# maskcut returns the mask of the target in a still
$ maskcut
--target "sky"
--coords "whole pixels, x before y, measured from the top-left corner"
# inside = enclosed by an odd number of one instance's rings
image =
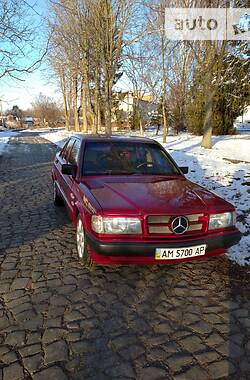
[[[52,73],[45,60],[44,60],[40,67],[30,74],[26,74],[21,76],[22,81],[6,77],[4,79],[0,79],[0,99],[2,102],[3,110],[9,110],[15,105],[16,105],[23,110],[30,108],[31,104],[37,96],[41,93],[52,98],[60,104],[62,100],[56,81],[53,77]],[[26,0],[27,3],[33,7],[35,11],[30,10],[30,22],[35,25],[40,24],[36,37],[35,47],[26,55],[22,61],[27,66],[36,61],[38,57],[41,57],[41,53],[46,45],[46,18],[49,12],[49,0]],[[126,77],[123,76],[117,85],[117,90],[126,90],[128,89]]]
[[[46,95],[52,97],[56,100],[60,100],[58,89],[55,82],[50,79],[51,73],[45,61],[44,61],[40,67],[32,73],[23,75],[21,77],[22,81],[17,80],[5,77],[6,78],[0,80],[0,99],[2,99],[3,109],[11,109],[13,105],[18,105],[22,110],[29,108],[33,100],[41,92]],[[48,14],[48,0],[36,0],[32,1],[28,0],[27,3],[34,6],[35,12],[30,10],[30,14],[31,22],[35,25],[40,24],[39,31],[37,34],[35,46],[24,59],[23,62],[28,65],[33,63],[40,56],[41,52],[46,46],[46,34],[41,25],[45,25],[45,18]]]

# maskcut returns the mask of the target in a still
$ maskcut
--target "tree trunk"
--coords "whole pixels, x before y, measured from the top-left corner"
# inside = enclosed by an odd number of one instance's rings
[[[100,68],[96,67],[95,72],[95,82],[94,101],[94,124],[93,122],[92,130],[93,134],[97,134],[99,130],[100,132],[101,126],[100,107],[101,102],[100,85],[100,80],[99,69]]]
[[[224,54],[225,44],[223,44],[223,48],[221,49],[220,56],[216,56],[216,49],[214,44],[210,41],[206,41],[206,45],[207,61],[208,62],[206,75],[205,80],[205,88],[206,94],[205,107],[205,113],[203,125],[203,137],[202,141],[201,146],[206,149],[212,149],[212,142],[213,120],[213,100],[216,93],[217,86],[220,81],[220,63],[223,58]],[[214,84],[214,78],[213,78],[215,74],[214,69],[214,65],[216,61],[217,67],[218,65],[216,76],[216,81]]]
[[[106,84],[105,82],[106,88],[106,95],[105,114],[105,131],[107,135],[111,135],[112,133],[111,118],[112,120],[112,81],[109,77],[106,77]]]
[[[73,89],[74,87],[73,95],[73,99],[74,117],[74,123],[75,131],[78,132],[80,131],[79,120],[78,109],[77,105],[78,89],[77,77],[76,76],[73,80]]]
[[[163,99],[162,106],[163,122],[163,143],[166,143],[167,131],[168,131],[167,118],[166,111],[165,102]]]
[[[65,118],[65,126],[68,131],[70,128],[70,116],[67,99],[66,86],[65,82],[65,78],[63,74],[61,74],[60,79],[62,95],[63,95],[64,112]]]
[[[211,95],[208,95],[205,105],[205,115],[203,127],[203,137],[201,145],[203,148],[210,149],[212,148],[212,106],[213,100]]]
[[[165,16],[163,5],[161,5],[161,11],[163,16],[161,36],[161,46],[162,70],[163,90],[162,108],[163,120],[163,143],[166,143],[166,139],[168,130],[167,120],[166,109],[166,90],[167,80],[165,62]]]
[[[139,117],[140,131],[140,135],[143,136],[144,136],[143,126],[140,114],[139,113]]]
[[[86,82],[87,79],[85,78],[84,77],[82,81],[81,96],[82,116],[83,125],[82,127],[82,131],[85,133],[89,132],[88,131],[87,111],[87,97],[86,84],[88,87],[88,84]]]
[[[68,108],[67,103],[66,95],[64,93],[63,96],[64,106],[65,122],[65,126],[67,130],[70,130],[70,117]]]

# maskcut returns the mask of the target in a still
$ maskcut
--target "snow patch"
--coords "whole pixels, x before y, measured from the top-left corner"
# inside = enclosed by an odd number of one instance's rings
[[[7,145],[9,141],[12,137],[15,137],[18,133],[8,130],[5,128],[1,127],[0,132],[0,154],[1,156],[6,149],[7,151],[8,145]]]

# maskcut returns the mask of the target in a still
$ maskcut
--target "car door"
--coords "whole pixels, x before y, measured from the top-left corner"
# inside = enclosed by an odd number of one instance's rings
[[[74,138],[70,138],[63,148],[59,154],[57,154],[55,162],[56,168],[56,179],[58,188],[66,203],[68,206],[69,200],[67,196],[68,191],[67,190],[67,180],[66,175],[62,174],[62,165],[68,163],[68,158],[75,141],[75,139]]]
[[[62,148],[59,152],[57,152],[54,162],[52,173],[53,180],[55,181],[60,193],[63,195],[62,184],[62,174],[61,169],[63,162],[64,164],[64,159],[66,152],[70,139],[68,139]]]
[[[73,215],[74,206],[75,202],[74,190],[76,179],[71,175],[63,175],[64,187],[65,196],[67,199],[67,203],[68,209],[70,214]],[[77,165],[78,161],[78,158],[80,150],[81,144],[81,140],[77,138],[74,138],[74,141],[72,146],[68,152],[68,154],[66,158],[68,164],[75,165]]]

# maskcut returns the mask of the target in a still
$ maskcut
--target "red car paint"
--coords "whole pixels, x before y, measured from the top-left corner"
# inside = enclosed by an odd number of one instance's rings
[[[52,178],[66,204],[70,218],[76,225],[77,217],[80,213],[88,239],[90,256],[96,263],[105,264],[170,264],[179,263],[183,261],[199,259],[224,253],[229,246],[237,243],[240,239],[240,232],[233,226],[223,229],[208,231],[209,215],[211,214],[235,211],[234,206],[202,187],[186,179],[184,175],[177,174],[169,175],[94,175],[83,176],[82,171],[85,145],[86,141],[96,142],[101,141],[119,141],[119,137],[106,137],[84,136],[72,136],[68,145],[76,143],[79,149],[77,161],[73,163],[76,168],[75,176],[62,174],[62,165],[68,163],[72,149],[65,147],[61,152],[57,153],[52,171]],[[139,217],[142,225],[142,235],[116,235],[98,234],[93,231],[91,225],[91,216],[94,214],[105,216],[129,216]],[[198,245],[208,240],[211,244],[212,249],[207,249],[205,255],[196,257],[170,260],[156,260],[153,254],[143,255],[143,247],[160,246],[171,243],[173,246],[180,243],[185,247]],[[189,230],[182,235],[176,235],[171,230],[171,221],[173,217],[183,215],[189,218]],[[150,233],[149,216],[167,216],[171,219],[163,225],[164,229],[168,230],[168,233]],[[101,252],[101,246],[114,244],[116,250],[119,245],[119,254],[110,254]],[[122,141],[149,143],[160,145],[152,140],[141,138],[123,138]],[[138,246],[142,253],[138,257],[137,252]],[[157,224],[152,223],[153,228],[159,226],[158,221]],[[129,243],[130,253],[126,252]],[[192,218],[198,219],[192,222]],[[221,243],[216,245],[217,240]],[[195,229],[199,225],[199,230]]]

